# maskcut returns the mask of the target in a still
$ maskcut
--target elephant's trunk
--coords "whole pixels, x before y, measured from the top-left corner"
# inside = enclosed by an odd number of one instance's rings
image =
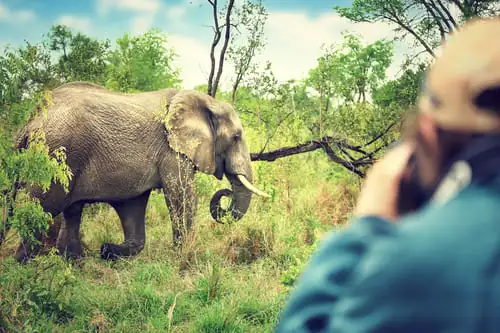
[[[228,189],[219,190],[219,191],[215,193],[211,201],[210,206],[211,215],[217,222],[222,223],[223,216],[230,212],[233,219],[238,220],[242,218],[247,211],[251,202],[252,192],[253,192],[259,195],[268,196],[265,193],[255,188],[247,178],[243,175],[233,176],[228,176],[232,186],[232,191]],[[221,197],[232,195],[232,199],[231,203],[227,209],[221,207]]]

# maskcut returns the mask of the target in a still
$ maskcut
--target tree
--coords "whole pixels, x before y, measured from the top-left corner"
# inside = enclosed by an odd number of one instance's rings
[[[231,100],[234,105],[238,88],[244,79],[247,73],[256,71],[256,65],[253,61],[255,57],[265,46],[265,41],[264,30],[268,15],[267,11],[260,1],[254,3],[250,1],[245,1],[240,9],[236,10],[237,23],[235,23],[237,34],[233,34],[232,42],[229,47],[228,54],[229,59],[233,65],[235,76],[233,79]],[[236,42],[238,35],[242,35],[246,39],[238,44]]]
[[[36,45],[26,42],[25,46],[13,50],[10,46],[5,48],[4,53],[0,58],[0,103],[3,108],[2,112],[9,110],[8,105],[22,101],[23,96],[32,96],[41,86],[53,86],[58,83],[53,74],[55,70],[51,60],[51,55],[47,45],[43,43]],[[0,116],[7,116],[0,114]]]
[[[421,64],[415,69],[408,68],[403,71],[401,76],[394,80],[388,82],[376,89],[373,94],[373,100],[375,104],[383,108],[393,108],[395,107],[404,109],[408,109],[412,107],[416,104],[418,96],[426,71],[426,64]]]
[[[293,90],[294,90],[294,81],[279,83],[275,77],[268,63],[264,71],[258,75],[254,75],[247,80],[247,84],[239,89],[239,97],[235,104],[236,108],[240,113],[245,122],[263,133],[262,138],[262,147],[259,149],[261,153],[272,143],[274,138],[280,134],[283,135],[283,127],[290,129],[293,125],[294,116],[300,115],[295,106]],[[300,131],[295,131],[290,137],[294,137],[297,141],[302,138]],[[302,119],[295,118],[296,122]]]
[[[358,36],[345,32],[343,43],[325,48],[325,52],[318,60],[318,65],[309,72],[309,77],[302,82],[291,81],[279,84],[275,79],[269,65],[264,73],[252,77],[251,84],[246,84],[257,100],[253,101],[246,89],[241,90],[237,106],[246,122],[253,120],[252,127],[262,126],[267,138],[260,152],[252,154],[252,160],[274,161],[279,158],[321,149],[326,153],[330,160],[363,177],[366,167],[370,166],[379,153],[398,136],[395,125],[401,116],[401,109],[385,108],[368,101],[375,91],[384,83],[393,52],[392,42],[383,40],[365,45]],[[272,146],[277,133],[287,133],[295,145],[289,145],[269,151],[264,151]],[[333,104],[334,99],[339,103]]]
[[[211,67],[208,81],[207,92],[210,96],[215,97],[223,70],[226,53],[231,37],[232,24],[231,23],[231,14],[234,7],[235,0],[228,0],[227,7],[222,10],[223,19],[219,17],[218,4],[218,0],[207,0],[212,7],[212,11],[214,23],[213,30],[215,31],[210,50],[210,55]],[[222,34],[224,31],[224,42],[220,52],[218,68],[216,72],[217,63],[216,65],[215,52],[217,46],[221,40]],[[221,26],[220,21],[224,22]]]
[[[110,47],[110,43],[108,40],[104,41],[99,41],[91,38],[79,32],[75,34],[66,26],[62,25],[54,25],[50,30],[48,36],[51,50],[62,52],[58,62],[58,73],[62,80],[66,82],[71,81],[89,81],[101,84],[105,83],[106,78],[105,74],[107,65],[106,60]]]
[[[54,149],[51,153],[45,143],[43,132],[34,133],[32,141],[19,150],[15,149],[14,135],[29,118],[36,116],[43,116],[44,110],[50,102],[50,95],[46,94],[45,89],[52,86],[56,80],[51,75],[53,67],[50,61],[50,57],[43,45],[35,46],[28,44],[16,50],[6,49],[0,59],[0,194],[0,244],[2,243],[5,233],[12,225],[23,239],[34,238],[35,233],[46,231],[49,225],[50,215],[44,212],[38,201],[30,197],[23,191],[19,191],[19,184],[29,184],[46,189],[53,182],[58,182],[67,188],[72,172],[66,167],[64,149]]]
[[[325,53],[318,60],[318,66],[309,72],[309,82],[320,94],[326,98],[335,97],[340,98],[343,103],[362,102],[366,101],[366,96],[385,79],[387,69],[391,63],[393,52],[393,43],[385,40],[379,40],[371,44],[364,46],[359,36],[345,32],[343,34],[344,41],[341,45],[332,45],[325,49]]]
[[[455,30],[465,21],[477,16],[484,17],[497,15],[500,1],[496,0],[375,0],[353,0],[350,7],[335,6],[334,8],[341,16],[356,22],[385,22],[393,25],[400,38],[410,37],[432,57],[436,56],[435,49],[447,35]]]
[[[225,6],[219,11],[220,2],[216,0],[207,0],[212,8],[212,13],[214,25],[212,27],[214,34],[210,49],[210,71],[208,79],[207,93],[212,97],[216,96],[220,81],[224,68],[225,61],[229,60],[233,67],[235,74],[232,80],[232,91],[231,100],[234,105],[238,88],[244,80],[247,73],[255,70],[254,58],[265,46],[264,29],[268,14],[261,0],[243,0],[239,6],[235,6],[235,0],[228,0]],[[218,63],[215,56],[216,49],[221,41],[223,41],[219,56]]]
[[[370,106],[364,105],[369,95],[385,80],[387,70],[391,62],[393,51],[393,44],[385,40],[380,40],[364,46],[359,36],[348,33],[343,33],[344,41],[339,45],[331,45],[324,49],[324,54],[319,58],[317,67],[310,70],[306,83],[316,90],[319,95],[319,102],[315,112],[307,114],[311,117],[309,121],[312,134],[317,137],[322,137],[326,131],[340,133],[353,127],[356,133],[364,133],[360,130],[361,120],[357,116],[364,112],[369,112]],[[335,100],[342,105],[334,106],[331,100]],[[386,128],[384,123],[379,130]],[[356,119],[357,123],[352,123]]]
[[[62,57],[63,61],[67,61],[68,55],[67,57],[69,51],[70,45],[73,35],[71,31],[67,26],[58,24],[51,27],[48,36],[50,40],[50,46],[51,50],[56,51],[62,51]]]
[[[181,82],[179,75],[179,70],[173,66],[174,59],[177,55],[172,48],[168,47],[168,37],[158,29],[151,29],[143,35],[131,37],[128,33],[117,39],[118,49],[111,52],[109,59],[108,77],[107,86],[112,89],[125,92],[138,91],[150,91],[172,87],[178,87]]]

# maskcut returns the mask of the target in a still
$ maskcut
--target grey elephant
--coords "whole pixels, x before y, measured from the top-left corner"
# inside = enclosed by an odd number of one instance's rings
[[[253,193],[268,196],[251,184],[253,180],[250,156],[241,123],[231,104],[219,101],[206,94],[191,90],[164,89],[158,91],[128,94],[113,92],[98,85],[85,82],[73,82],[56,88],[52,92],[52,103],[48,106],[45,121],[42,115],[30,121],[20,134],[17,147],[21,149],[27,146],[30,132],[39,128],[43,129],[50,151],[65,146],[68,164],[73,175],[67,193],[57,182],[45,194],[38,188],[29,188],[31,195],[40,199],[41,206],[55,218],[62,213],[64,217],[57,239],[56,246],[60,252],[73,257],[81,257],[80,228],[83,206],[88,203],[106,202],[115,209],[121,221],[125,239],[122,244],[103,243],[100,249],[101,259],[114,259],[124,256],[133,256],[142,251],[145,243],[145,212],[150,192],[154,189],[162,189],[170,212],[174,245],[180,246],[192,227],[196,212],[197,201],[194,180],[196,170],[213,175],[220,180],[225,175],[232,185],[232,190],[226,189],[215,194],[210,205],[212,217],[221,223],[220,217],[230,211],[234,219],[240,219],[247,211]],[[25,261],[37,253],[37,247],[24,241],[20,245],[15,256],[18,261]],[[220,206],[221,195],[233,194],[229,208],[225,209]]]

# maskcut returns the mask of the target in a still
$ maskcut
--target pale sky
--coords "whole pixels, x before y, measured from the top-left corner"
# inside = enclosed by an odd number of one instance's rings
[[[52,24],[61,23],[96,38],[113,40],[127,32],[134,34],[146,32],[148,28],[157,27],[167,33],[171,45],[179,56],[176,64],[182,69],[181,76],[184,88],[190,89],[199,84],[206,83],[210,66],[209,53],[213,30],[209,26],[212,22],[211,9],[206,0],[93,0],[87,1],[43,0],[0,0],[0,49],[8,43],[19,45],[25,40],[36,42],[47,32]],[[365,41],[369,43],[384,38],[390,38],[394,35],[390,26],[382,23],[370,24],[366,23],[355,24],[338,16],[332,8],[336,5],[348,6],[351,1],[343,0],[263,0],[269,15],[265,30],[268,45],[258,58],[259,62],[271,61],[273,72],[280,81],[303,78],[311,68],[315,67],[317,58],[321,55],[321,47],[324,43],[328,44],[341,42],[341,32],[346,29],[361,34]],[[395,50],[394,63],[388,71],[389,77],[394,77],[403,58],[403,53],[408,51],[407,44],[399,43]],[[226,67],[223,79],[223,87],[229,87],[231,74],[230,67]]]

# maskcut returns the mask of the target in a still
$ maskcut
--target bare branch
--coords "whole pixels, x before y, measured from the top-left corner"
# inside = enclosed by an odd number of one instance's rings
[[[238,25],[231,23],[230,22],[230,26],[234,29],[239,33],[241,33],[241,31],[239,29]],[[219,27],[222,29],[226,27],[226,24],[224,24]]]
[[[270,135],[268,135],[268,136],[265,143],[260,152],[260,154],[264,152],[271,139],[275,136],[278,131],[278,130],[280,127],[284,122],[287,119],[294,113],[294,110],[293,110],[290,112],[281,119],[280,120],[274,127],[274,132]]]
[[[319,140],[312,140],[308,142],[291,147],[284,147],[269,152],[251,153],[251,161],[265,161],[272,162],[278,159],[299,154],[315,151],[321,148],[326,153],[329,159],[333,162],[341,165],[350,171],[363,178],[366,174],[360,169],[371,165],[374,163],[373,156],[378,152],[392,143],[386,143],[370,152],[362,151],[359,146],[354,146],[347,143],[345,139],[340,139],[329,136],[326,136]],[[341,149],[341,151],[349,157],[350,161],[342,158],[337,155],[332,148],[332,145],[335,145]],[[375,139],[362,146],[366,146],[380,140],[389,130],[395,124],[393,124]],[[364,154],[361,158],[355,159],[345,150],[347,149]]]
[[[445,18],[444,20],[441,14],[439,18],[438,15],[442,13],[435,13],[440,11],[431,4],[427,3],[428,2],[424,0],[422,3],[426,7],[427,13],[431,15],[433,19],[433,20],[437,25],[439,29],[441,37],[441,40],[445,38],[447,32],[443,26],[442,22],[446,22]]]
[[[345,168],[358,175],[359,177],[364,178],[365,174],[360,170],[352,163],[344,161],[344,160],[337,156],[331,148],[331,147],[323,143],[322,147],[329,158],[332,162],[342,165]]]
[[[449,10],[443,3],[441,0],[436,0],[442,10],[448,18],[449,22],[454,26],[452,27],[450,27],[450,32],[453,30],[458,28],[458,24]]]
[[[318,141],[311,141],[306,143],[305,143],[292,147],[285,147],[274,150],[269,152],[257,153],[251,153],[251,161],[265,161],[272,162],[280,158],[286,157],[298,154],[315,151],[322,148],[322,144]]]
[[[410,22],[404,22],[402,17],[399,16],[397,9],[388,7],[386,3],[386,5],[382,7],[382,14],[380,14],[380,19],[388,21],[397,25],[401,29],[405,31],[414,37],[425,49],[434,59],[436,55],[432,47],[411,27]],[[366,18],[356,19],[356,22],[374,22],[370,19]],[[411,5],[404,9],[410,9],[408,8],[415,4],[412,3]]]
[[[396,124],[395,122],[391,124],[390,124],[386,129],[373,139],[367,143],[362,146],[363,147],[364,147],[368,146],[372,144],[380,139],[392,129]]]
[[[207,93],[212,96],[212,89],[216,63],[215,62],[215,49],[221,38],[221,33],[220,29],[217,14],[218,16],[217,9],[217,0],[207,0],[212,5],[213,9],[214,27],[214,37],[211,46],[210,54],[211,66],[210,72],[208,80],[208,84]]]
[[[463,5],[461,4],[459,0],[447,0],[450,1],[457,6],[460,11],[465,15],[465,9]]]
[[[230,40],[230,35],[231,25],[230,18],[231,12],[233,8],[235,0],[229,0],[228,8],[227,9],[225,21],[226,21],[225,36],[224,43],[220,54],[219,61],[219,66],[215,81],[212,87],[211,96],[215,97],[222,73],[226,51]]]

